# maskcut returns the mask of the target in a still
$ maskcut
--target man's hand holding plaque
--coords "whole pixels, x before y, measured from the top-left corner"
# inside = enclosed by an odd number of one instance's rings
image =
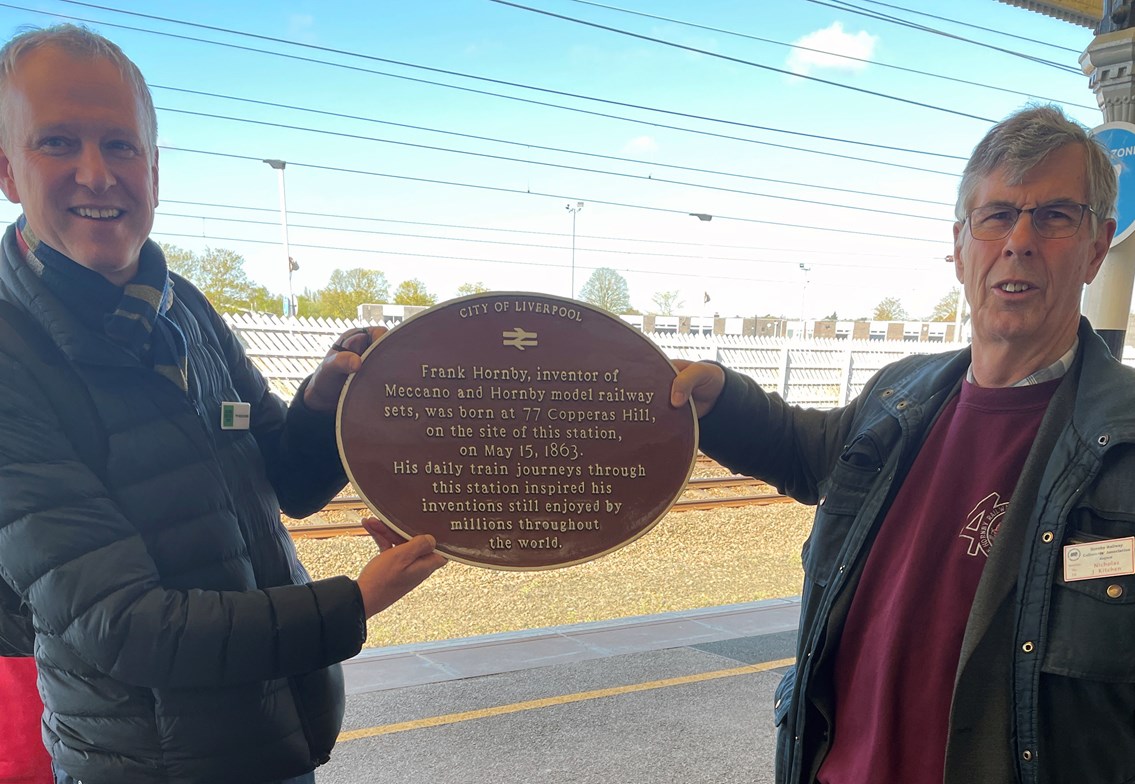
[[[351,481],[371,509],[394,530],[408,537],[427,533],[436,539],[438,552],[457,561],[498,569],[546,569],[583,562],[613,551],[646,533],[678,498],[692,469],[697,445],[697,424],[692,405],[674,409],[669,402],[675,368],[649,339],[619,319],[583,303],[540,294],[494,293],[449,301],[409,319],[373,343],[343,391],[338,410],[338,444]]]

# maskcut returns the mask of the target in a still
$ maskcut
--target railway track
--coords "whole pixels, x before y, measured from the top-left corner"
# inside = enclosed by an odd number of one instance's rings
[[[704,510],[752,505],[761,505],[791,501],[787,496],[774,492],[753,493],[687,498],[680,499],[670,508],[672,512]],[[684,492],[696,494],[735,489],[771,489],[764,483],[749,477],[733,475],[732,476],[695,478],[689,480]],[[308,539],[368,535],[359,523],[343,523],[290,525],[286,526],[293,539]],[[358,496],[341,496],[334,499],[325,507],[325,511],[355,511],[366,515],[370,510]]]

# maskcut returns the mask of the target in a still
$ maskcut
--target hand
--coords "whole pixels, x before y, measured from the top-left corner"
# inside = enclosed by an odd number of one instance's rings
[[[336,409],[343,386],[350,375],[358,371],[361,365],[361,355],[388,330],[384,327],[369,327],[349,330],[341,335],[315,370],[304,392],[304,404],[313,411],[331,412]]]
[[[423,582],[435,571],[445,565],[446,559],[434,551],[436,543],[431,535],[418,535],[407,541],[376,518],[365,518],[361,523],[378,545],[379,555],[373,558],[364,567],[357,580],[363,599],[365,615],[368,619],[390,606]]]
[[[679,371],[672,384],[671,395],[671,405],[675,407],[683,406],[692,399],[699,418],[708,414],[713,408],[724,387],[725,379],[724,371],[717,365],[705,362],[694,362],[676,359],[671,361]]]

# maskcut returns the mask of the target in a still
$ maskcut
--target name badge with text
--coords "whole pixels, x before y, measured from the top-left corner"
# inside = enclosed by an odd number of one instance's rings
[[[248,430],[250,425],[250,404],[246,402],[222,402],[220,424],[221,430]]]
[[[1124,538],[1069,544],[1064,546],[1064,577],[1067,582],[1090,579],[1135,574],[1135,537]]]

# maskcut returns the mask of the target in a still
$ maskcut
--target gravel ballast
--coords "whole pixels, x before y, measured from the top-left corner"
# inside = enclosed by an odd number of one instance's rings
[[[495,571],[451,562],[404,599],[369,621],[366,647],[387,646],[637,616],[798,595],[801,587],[800,549],[810,527],[814,509],[794,503],[669,513],[643,537],[604,557],[576,566],[537,572]],[[344,573],[353,578],[377,551],[371,538],[343,536],[331,539],[308,539],[295,542],[301,559],[315,580]]]

